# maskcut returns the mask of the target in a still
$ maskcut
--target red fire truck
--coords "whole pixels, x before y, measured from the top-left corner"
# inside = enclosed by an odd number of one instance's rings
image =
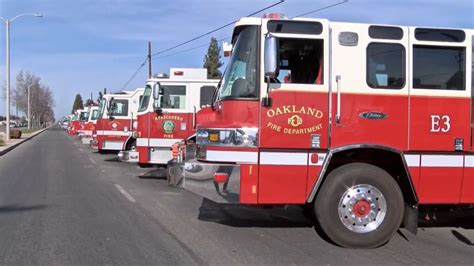
[[[137,125],[136,118],[138,106],[144,90],[143,88],[138,88],[135,90],[112,94],[107,94],[102,97],[99,107],[99,116],[96,123],[95,129],[91,143],[91,147],[97,147],[99,152],[106,151],[120,151],[124,149],[124,145],[132,135]]]
[[[79,131],[81,127],[81,123],[87,121],[89,115],[87,110],[83,109],[80,109],[76,110],[70,120],[68,131],[69,134],[74,136],[78,135]]]
[[[99,113],[99,107],[97,106],[89,106],[91,107],[87,107],[88,113],[88,117],[87,121],[86,121],[80,125],[80,130],[78,130],[78,134],[81,139],[82,144],[84,144],[89,145],[92,138],[93,132],[95,128],[95,124],[96,124]]]
[[[139,164],[166,164],[171,158],[170,149],[171,145],[181,140],[189,137],[195,133],[195,127],[197,122],[206,121],[210,119],[209,114],[213,115],[209,107],[217,86],[218,80],[207,79],[207,69],[197,68],[171,68],[169,79],[166,75],[156,78],[148,79],[143,97],[139,107],[137,119],[138,123],[136,145],[132,139],[128,146],[136,146],[136,152],[124,153],[124,158],[128,158],[139,153]],[[159,96],[159,88],[162,92]]]
[[[318,224],[331,240],[344,247],[377,247],[387,242],[402,224],[412,232],[416,232],[419,206],[445,205],[452,204],[461,207],[472,207],[474,202],[473,101],[474,93],[472,76],[474,29],[449,29],[332,22],[324,19],[288,19],[274,15],[265,18],[243,18],[237,22],[232,37],[233,50],[213,107],[215,120],[197,124],[196,144],[186,144],[176,162],[169,165],[170,180],[216,202],[251,204],[300,204],[312,207]]]

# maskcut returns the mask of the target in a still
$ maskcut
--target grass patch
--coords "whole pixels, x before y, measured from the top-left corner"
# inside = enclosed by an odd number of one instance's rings
[[[1,138],[0,139],[0,146],[4,146],[5,144],[4,140]]]
[[[22,132],[22,134],[30,134],[35,132],[43,128],[33,128],[31,129],[25,129],[21,130]]]

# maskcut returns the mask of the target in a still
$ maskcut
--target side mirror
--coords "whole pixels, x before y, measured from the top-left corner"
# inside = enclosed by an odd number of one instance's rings
[[[157,83],[153,85],[153,99],[155,100],[159,100],[161,94],[162,96],[164,93],[159,82],[157,82]]]
[[[279,71],[279,53],[278,40],[275,36],[267,35],[265,39],[264,56],[264,66],[265,78],[267,83],[267,87],[266,96],[262,100],[262,107],[271,107],[272,103],[270,96],[269,98],[270,86],[271,80],[278,77]]]
[[[272,79],[278,77],[279,69],[279,62],[278,43],[278,39],[273,36],[269,35],[265,38],[264,57],[264,65],[265,77]]]
[[[223,46],[223,51],[224,57],[228,57],[231,56],[233,45],[231,43],[225,42],[224,41],[222,48]]]

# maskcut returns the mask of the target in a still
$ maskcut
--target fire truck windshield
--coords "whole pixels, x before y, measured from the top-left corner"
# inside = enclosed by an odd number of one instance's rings
[[[99,115],[99,110],[96,109],[92,111],[91,120],[97,120],[97,119]]]
[[[87,121],[89,117],[89,112],[84,112],[86,111],[80,113],[80,115],[79,120],[82,121]]]
[[[105,110],[106,102],[107,102],[105,98],[103,98],[100,102],[99,111],[100,109],[99,114],[99,118],[102,118]]]
[[[141,112],[147,110],[148,105],[150,100],[150,97],[152,92],[152,88],[150,85],[146,85],[143,95],[140,102],[138,111]]]
[[[258,26],[247,26],[239,34],[234,44],[234,48],[222,81],[222,85],[219,90],[218,100],[242,98],[253,99],[258,98],[258,84],[257,79],[258,73],[257,68],[258,46]]]

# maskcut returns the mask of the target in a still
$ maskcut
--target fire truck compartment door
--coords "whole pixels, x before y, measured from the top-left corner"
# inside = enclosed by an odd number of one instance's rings
[[[407,81],[408,27],[396,27],[399,35],[389,40],[369,36],[370,25],[339,23],[332,23],[332,74],[331,78],[332,86],[332,101],[331,147],[335,148],[348,145],[359,144],[380,145],[400,150],[406,150],[408,143],[408,88]]]

